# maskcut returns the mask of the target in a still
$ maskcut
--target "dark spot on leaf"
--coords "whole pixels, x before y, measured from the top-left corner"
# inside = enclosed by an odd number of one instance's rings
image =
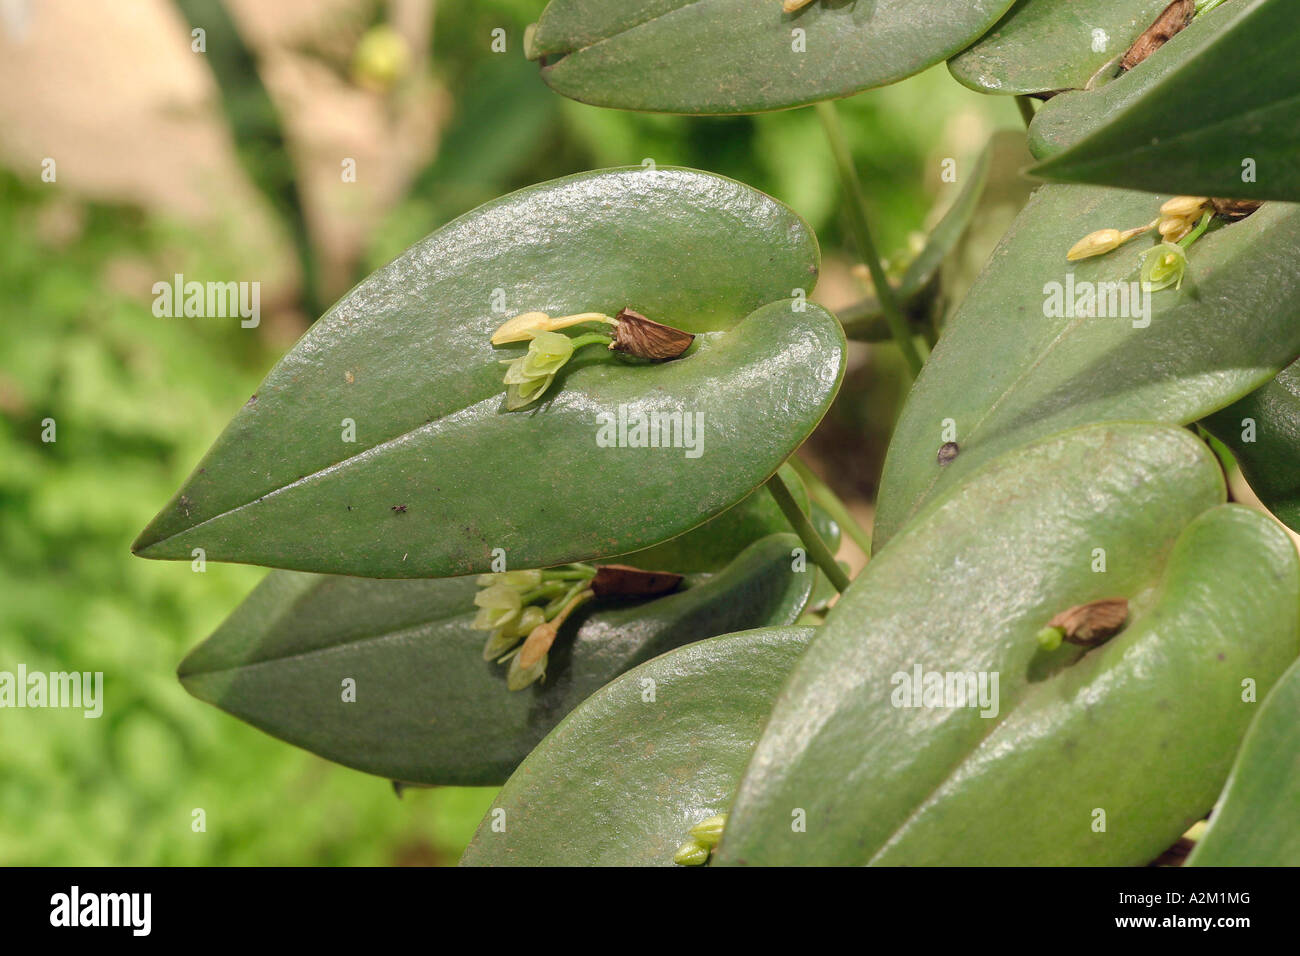
[[[941,466],[945,466],[956,458],[960,450],[958,443],[954,442],[945,442],[939,449],[937,455],[937,463]]]

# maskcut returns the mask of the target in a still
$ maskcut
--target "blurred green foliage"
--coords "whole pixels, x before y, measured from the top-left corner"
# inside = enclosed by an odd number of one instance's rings
[[[492,790],[410,790],[398,801],[387,782],[338,767],[268,737],[188,697],[174,678],[175,663],[238,603],[264,572],[214,563],[198,574],[185,564],[145,562],[131,557],[128,544],[182,480],[282,350],[226,319],[157,319],[145,299],[126,294],[177,271],[222,276],[222,258],[197,229],[147,218],[137,210],[88,204],[32,177],[0,172],[0,669],[103,671],[106,709],[98,720],[67,710],[0,711],[0,864],[369,864],[454,862],[492,799]],[[453,98],[454,113],[437,158],[375,232],[361,272],[368,272],[450,219],[511,189],[584,169],[643,162],[701,167],[745,181],[791,204],[813,224],[830,259],[843,244],[834,167],[812,110],[722,119],[615,113],[567,101],[551,93],[522,56],[523,29],[543,8],[540,0],[479,0],[438,6],[432,67]],[[870,199],[883,251],[900,250],[923,223],[939,189],[939,162],[949,147],[971,158],[992,125],[1018,122],[1011,102],[988,100],[961,88],[941,69],[841,104]],[[251,109],[263,143],[268,116],[257,92],[226,86],[227,116]],[[839,418],[859,430],[875,383],[846,392]],[[284,185],[284,157],[264,156],[264,181]],[[491,30],[508,29],[508,53],[490,52]],[[871,413],[886,428],[894,410],[888,400]],[[57,441],[40,441],[45,419],[54,419]],[[191,830],[194,809],[206,813],[206,833]]]
[[[158,319],[144,303],[110,290],[108,276],[161,252],[176,237],[130,210],[68,204],[47,186],[23,185],[6,173],[0,176],[0,602],[0,669],[103,671],[104,716],[92,720],[73,710],[0,710],[0,865],[453,863],[490,802],[491,790],[411,790],[399,801],[386,781],[337,767],[276,741],[188,697],[174,678],[175,664],[189,647],[215,627],[265,572],[215,563],[196,574],[189,565],[140,561],[127,550],[135,534],[169,496],[276,356],[227,320]],[[193,809],[206,813],[206,832],[191,831]],[[55,420],[55,442],[40,440],[45,419]]]

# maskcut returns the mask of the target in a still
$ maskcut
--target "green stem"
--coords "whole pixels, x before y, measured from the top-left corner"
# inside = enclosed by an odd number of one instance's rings
[[[541,598],[549,598],[565,592],[567,585],[561,581],[550,581],[541,584],[521,594],[521,603],[525,606]]]
[[[560,581],[589,580],[596,574],[596,569],[588,565],[576,563],[556,568],[548,569],[543,572],[546,579]]]
[[[1212,214],[1207,210],[1203,215],[1197,226],[1190,232],[1180,240],[1178,244],[1185,249],[1189,247],[1193,243],[1207,230],[1212,218]]]
[[[787,460],[803,481],[813,501],[820,505],[839,525],[868,557],[871,553],[871,535],[861,526],[835,492],[828,486],[801,460],[796,455]]]
[[[1031,98],[1024,95],[1017,95],[1015,98],[1016,104],[1026,128],[1028,128],[1034,117],[1035,111]]]
[[[865,199],[833,102],[823,101],[815,105],[835,161],[843,189],[846,195],[850,222],[858,251],[868,268],[875,286],[875,291],[895,342],[901,350],[913,377],[920,372],[922,361],[911,335],[911,331],[900,307],[894,289],[886,276],[870,230],[865,208]]]
[[[602,333],[588,333],[573,338],[572,342],[574,351],[588,345],[601,343],[607,346],[613,341],[611,336],[600,334]]]
[[[778,472],[768,480],[767,487],[788,521],[801,539],[809,555],[839,592],[843,592],[850,582],[844,571],[836,562],[831,552],[794,499]]]
[[[589,582],[585,579],[574,583],[563,595],[552,600],[543,610],[544,616],[548,621],[554,618],[561,610],[565,608],[576,595],[587,588]]]

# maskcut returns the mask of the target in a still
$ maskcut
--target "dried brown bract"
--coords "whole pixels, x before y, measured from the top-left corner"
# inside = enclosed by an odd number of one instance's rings
[[[1174,0],[1162,12],[1155,21],[1135,42],[1126,53],[1121,62],[1119,71],[1121,74],[1132,69],[1156,51],[1190,23],[1195,13],[1195,0]]]
[[[694,335],[652,320],[628,308],[624,308],[616,317],[613,340],[610,346],[612,350],[654,361],[663,361],[678,358],[689,348],[694,339]]]
[[[1093,647],[1105,642],[1122,628],[1128,616],[1128,601],[1124,597],[1098,600],[1072,607],[1055,615],[1047,626],[1064,630],[1063,640],[1081,646]]]
[[[1217,216],[1234,221],[1245,218],[1260,208],[1263,203],[1261,200],[1244,200],[1216,199],[1209,200]]]
[[[599,565],[589,587],[596,597],[649,597],[661,595],[675,590],[683,579],[682,575],[669,572],[647,571],[624,565]]]

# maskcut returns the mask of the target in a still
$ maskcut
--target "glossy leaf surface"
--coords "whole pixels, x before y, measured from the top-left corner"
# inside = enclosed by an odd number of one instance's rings
[[[543,60],[542,76],[555,91],[574,99],[606,107],[676,113],[746,113],[786,108],[845,95],[895,82],[943,60],[975,40],[1005,12],[1012,0],[964,0],[960,5],[941,0],[816,0],[796,13],[784,14],[780,0],[551,0],[533,33],[529,55]]]
[[[1110,185],[1151,191],[1232,198],[1300,200],[1300,37],[1293,0],[1232,0],[1198,18],[1130,72],[1097,90],[1056,96],[1037,113],[1030,130],[1030,149],[1044,161],[1030,171],[1033,175],[1052,180]]]
[[[1225,496],[1218,467],[1207,448],[1184,429],[1117,423],[1071,430],[1000,459],[932,506],[873,560],[840,599],[783,690],[744,777],[717,862],[757,864],[1143,864],[1156,857],[1211,806],[1254,711],[1241,697],[1243,678],[1270,687],[1300,650],[1300,564],[1288,539],[1268,518],[1238,506],[1213,507]],[[1099,648],[1042,650],[1035,635],[1057,613],[1080,604],[1113,596],[1130,600],[1127,627]],[[943,697],[949,674],[983,675],[985,700],[977,705]],[[939,697],[911,702],[902,696],[918,673],[939,675]],[[793,809],[806,813],[806,832],[791,831]],[[1106,833],[1094,831],[1094,808],[1105,810]]]
[[[995,94],[1027,94],[1087,87],[1108,63],[1117,69],[1118,60],[1168,5],[1169,0],[1089,0],[1088,4],[1064,0],[1021,0],[978,42],[949,61],[949,70],[958,81],[976,91]]]
[[[280,362],[172,500],[133,546],[143,556],[190,560],[198,547],[212,560],[375,577],[441,577],[487,570],[495,548],[504,550],[511,567],[538,567],[637,550],[689,530],[741,500],[777,469],[823,416],[843,374],[843,335],[833,316],[790,296],[816,283],[817,243],[802,220],[780,203],[733,181],[687,169],[588,173],[523,190],[469,213],[430,236],[347,294]],[[487,340],[503,318],[492,311],[494,299],[510,313],[540,309],[554,315],[632,306],[656,319],[700,332],[690,354],[659,365],[635,364],[588,347],[564,368],[540,405],[507,414],[500,360],[520,355],[521,347],[493,348]],[[656,414],[675,447],[629,447],[651,437],[635,423]]]
[[[1037,191],[992,255],[987,266],[949,323],[907,400],[886,457],[875,527],[875,546],[882,547],[926,501],[963,480],[972,469],[1017,446],[1065,428],[1107,420],[1151,420],[1185,425],[1225,406],[1270,380],[1300,353],[1300,206],[1270,202],[1249,218],[1206,234],[1188,252],[1189,270],[1182,288],[1143,294],[1139,286],[1141,255],[1154,241],[1141,236],[1107,255],[1070,263],[1065,254],[1078,239],[1100,228],[1127,228],[1151,222],[1166,196],[1082,186],[1049,186]],[[937,450],[954,433],[960,452],[949,464],[939,465]],[[1090,292],[1095,316],[1086,315]]]
[[[696,643],[656,658],[601,689],[572,713],[529,755],[505,786],[462,859],[462,865],[646,865],[671,866],[674,853],[693,825],[727,809],[740,773],[761,730],[774,696],[815,630],[806,626],[752,630]],[[499,813],[504,813],[505,829],[493,829]]]

